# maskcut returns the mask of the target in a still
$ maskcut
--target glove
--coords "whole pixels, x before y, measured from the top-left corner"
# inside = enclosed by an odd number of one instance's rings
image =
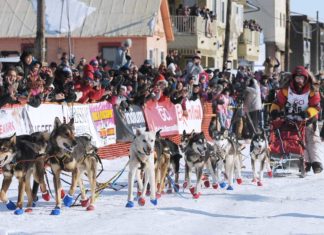
[[[305,119],[309,117],[309,115],[307,111],[303,111],[299,113],[300,117],[303,119]]]
[[[280,112],[277,110],[273,110],[270,114],[272,120],[274,120],[280,117]]]

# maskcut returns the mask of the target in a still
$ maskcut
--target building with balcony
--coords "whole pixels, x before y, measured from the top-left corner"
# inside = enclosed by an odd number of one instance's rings
[[[290,59],[290,70],[291,72],[295,66],[301,65],[306,67],[310,67],[311,63],[311,55],[312,33],[312,27],[310,23],[311,19],[305,15],[291,15],[290,41],[290,48],[292,52]]]
[[[260,24],[263,30],[265,46],[266,46],[266,57],[275,57],[279,60],[281,64],[281,68],[284,68],[285,41],[286,19],[286,0],[249,0],[249,2],[256,6],[260,7],[260,11],[246,12],[243,17],[247,20],[253,19]]]
[[[257,24],[253,25],[248,21],[246,21],[246,25],[244,25],[243,32],[240,36],[238,42],[238,57],[241,65],[249,65],[252,67],[254,66],[254,62],[259,60],[260,48],[260,36],[261,30]]]
[[[223,55],[224,47],[226,18],[227,0],[169,0],[171,18],[175,40],[168,43],[169,50],[176,49],[182,57],[181,64],[182,68],[192,57],[196,51],[200,51],[202,55],[202,66],[210,68],[217,68],[222,69],[223,65]],[[238,38],[243,30],[243,4],[247,1],[243,0],[237,0],[232,3],[232,10],[231,29],[229,53],[229,59],[232,63],[234,67],[237,65]],[[177,10],[180,3],[185,7],[191,7],[195,5],[200,8],[204,7],[212,11],[215,16],[214,20],[207,20],[200,16],[196,16],[179,14]]]

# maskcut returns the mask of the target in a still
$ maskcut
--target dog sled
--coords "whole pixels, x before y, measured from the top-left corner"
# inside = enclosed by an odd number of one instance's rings
[[[296,173],[300,175],[300,177],[305,177],[306,174],[305,169],[305,162],[304,158],[305,146],[305,142],[306,120],[299,120],[299,115],[292,115],[286,116],[278,120],[271,121],[270,130],[269,146],[270,150],[270,163],[274,176],[284,176]]]

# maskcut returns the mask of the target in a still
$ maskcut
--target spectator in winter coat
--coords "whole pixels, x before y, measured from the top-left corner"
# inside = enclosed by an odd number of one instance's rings
[[[19,82],[18,91],[19,94],[27,97],[28,94],[27,89],[27,82],[29,74],[30,74],[32,62],[33,62],[33,56],[31,52],[29,51],[24,51],[21,56],[20,59],[20,61],[17,67],[16,66],[17,71],[20,71],[22,76],[18,81]]]
[[[17,92],[19,84],[17,80],[17,72],[15,68],[13,67],[8,69],[4,77],[3,83],[1,87],[0,85],[0,108],[5,105],[8,104],[20,103],[19,102],[17,98]]]
[[[280,111],[284,110],[289,118],[289,114],[299,114],[301,120],[306,120],[306,149],[304,157],[306,162],[306,171],[308,171],[312,168],[314,173],[320,173],[323,169],[321,161],[321,150],[319,136],[319,130],[317,124],[318,115],[320,108],[320,96],[315,78],[309,74],[307,70],[302,66],[297,66],[292,73],[292,78],[278,92],[276,100],[273,102],[270,110],[272,119],[276,119],[280,117]]]
[[[132,41],[131,39],[127,39],[122,43],[121,47],[118,48],[116,53],[116,57],[114,62],[113,69],[118,70],[123,67],[125,67],[129,68],[131,63],[131,58],[129,55],[129,49],[130,49],[132,45]]]
[[[243,105],[244,111],[247,116],[248,120],[248,132],[249,130],[248,137],[252,139],[252,135],[261,128],[262,130],[262,113],[261,115],[262,109],[261,92],[260,87],[258,83],[254,78],[250,78],[244,92],[244,101]]]

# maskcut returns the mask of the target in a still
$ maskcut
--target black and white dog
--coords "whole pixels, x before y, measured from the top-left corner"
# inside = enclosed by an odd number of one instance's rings
[[[272,177],[272,172],[270,166],[270,155],[268,145],[268,141],[266,136],[264,132],[259,132],[255,134],[254,134],[251,141],[250,150],[251,162],[253,173],[253,182],[257,182],[257,186],[262,186],[263,175],[264,167],[267,167],[267,169],[269,177]],[[259,162],[260,164],[259,172],[257,172],[256,167],[256,162]]]
[[[241,163],[236,143],[231,139],[229,135],[228,130],[223,130],[218,132],[216,131],[212,133],[216,150],[220,152],[224,155],[225,155],[225,173],[227,177],[228,185],[227,190],[233,190],[234,171],[235,169],[235,177],[238,184],[242,184],[241,169]],[[225,187],[225,182],[221,182],[221,187]]]
[[[180,146],[185,156],[185,177],[184,188],[186,188],[188,184],[191,185],[191,172],[194,167],[197,178],[195,187],[190,187],[190,191],[195,199],[198,199],[200,195],[200,189],[202,181],[202,176],[203,170],[205,166],[210,158],[208,151],[207,141],[206,140],[203,132],[199,133],[194,133],[188,134],[184,131],[182,137]]]

